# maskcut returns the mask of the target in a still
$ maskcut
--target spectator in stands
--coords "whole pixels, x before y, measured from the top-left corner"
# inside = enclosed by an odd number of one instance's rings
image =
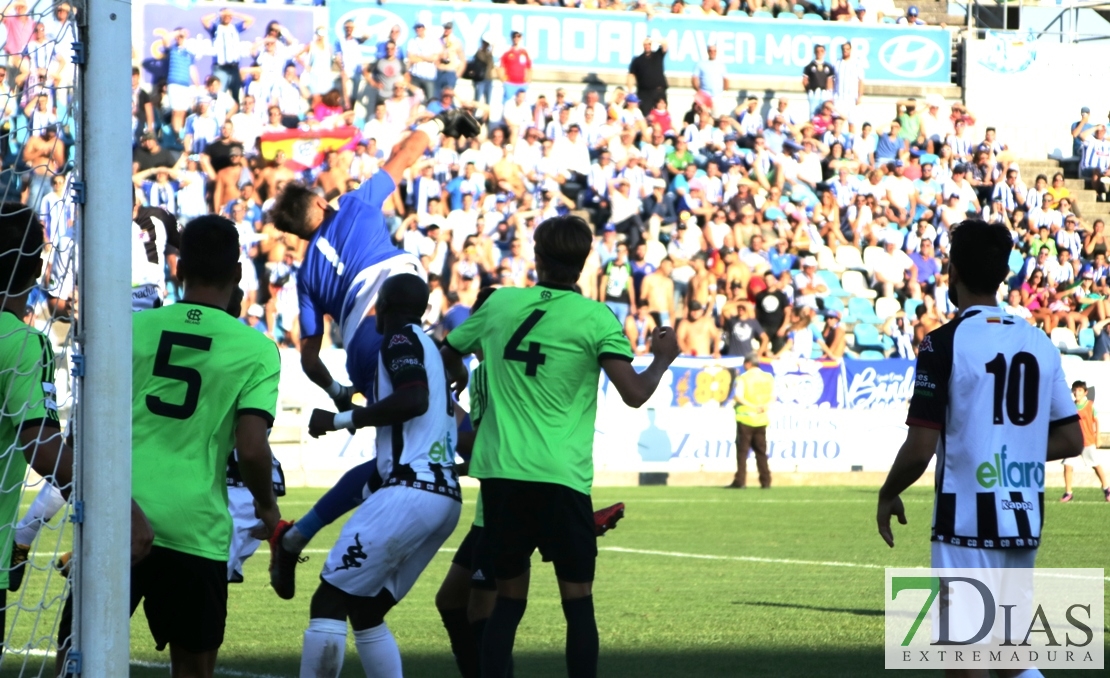
[[[641,299],[637,305],[636,313],[628,315],[624,325],[624,332],[630,343],[635,355],[647,355],[651,353],[651,341],[652,333],[657,326],[645,302]]]
[[[508,101],[516,97],[518,92],[526,92],[532,77],[532,63],[529,53],[522,45],[522,34],[518,31],[511,31],[511,45],[500,58],[500,76],[503,87],[503,101]]]
[[[1090,120],[1090,108],[1085,106],[1081,108],[1080,120],[1072,124],[1070,129],[1072,140],[1072,157],[1082,157],[1083,152],[1082,148],[1084,143],[1090,135],[1095,126]]]
[[[860,58],[853,58],[851,41],[846,41],[841,46],[841,56],[836,65],[834,83],[836,109],[842,116],[850,122],[855,122],[855,112],[860,103],[864,90],[864,72],[865,66]]]
[[[713,100],[729,89],[729,82],[727,76],[726,66],[723,61],[718,59],[718,49],[716,44],[712,42],[706,48],[706,58],[698,63],[691,79],[691,85],[698,94],[702,96],[711,109]]]
[[[667,47],[666,39],[657,41],[645,37],[643,44],[643,52],[632,59],[627,80],[628,87],[633,88],[639,100],[639,108],[645,117],[655,110],[659,101],[666,101],[668,84],[664,70]]]
[[[249,14],[237,13],[226,7],[215,13],[209,14],[201,18],[201,23],[212,39],[213,57],[213,73],[221,75],[220,79],[221,87],[229,91],[235,102],[239,100],[242,83],[240,67],[241,55],[241,33],[254,24],[255,18]]]
[[[199,77],[195,64],[196,57],[186,44],[189,34],[187,29],[180,27],[171,32],[166,32],[161,38],[161,47],[166,53],[168,65],[167,70],[168,97],[172,112],[171,127],[175,134],[180,133],[183,128],[186,115],[196,101],[192,90],[193,86],[199,84]]]
[[[919,11],[917,7],[911,5],[906,11],[904,16],[898,18],[896,22],[898,24],[907,25],[922,26],[927,25],[925,21],[919,18]]]
[[[821,106],[832,98],[836,74],[834,68],[824,60],[826,49],[824,45],[818,44],[814,46],[814,59],[803,69],[802,84],[806,92],[811,114],[816,113]]]
[[[701,303],[695,301],[688,305],[687,317],[677,327],[677,338],[681,355],[720,358],[719,350],[721,333],[712,316]]]

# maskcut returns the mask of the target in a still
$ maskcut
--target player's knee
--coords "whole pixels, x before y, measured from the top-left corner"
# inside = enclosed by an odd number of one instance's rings
[[[337,620],[346,622],[347,616],[347,601],[348,595],[332,585],[322,581],[312,598],[310,606],[310,617],[314,619],[320,618]]]
[[[389,590],[383,589],[376,597],[364,597],[348,596],[348,612],[352,628],[356,631],[360,631],[378,626],[384,622],[384,618],[390,609],[398,603]]]

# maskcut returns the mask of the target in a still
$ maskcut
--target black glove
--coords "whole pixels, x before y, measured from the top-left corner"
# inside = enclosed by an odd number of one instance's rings
[[[435,117],[443,123],[443,135],[454,138],[464,137],[471,138],[476,137],[481,132],[481,127],[477,120],[466,110],[446,110]]]
[[[338,412],[344,412],[352,409],[352,399],[354,392],[353,386],[342,386],[340,393],[332,398]]]

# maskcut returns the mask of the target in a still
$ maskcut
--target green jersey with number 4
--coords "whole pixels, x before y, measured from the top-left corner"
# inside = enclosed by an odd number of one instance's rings
[[[280,361],[276,345],[262,333],[245,325],[222,309],[188,302],[133,314],[132,495],[154,527],[155,545],[214,560],[227,560],[233,526],[227,503],[226,474],[227,458],[234,446],[236,421],[240,414],[256,415],[273,424],[277,403]]]
[[[543,283],[533,288],[503,288],[494,293],[480,309],[446,338],[447,345],[464,354],[483,349],[486,393],[469,473],[476,478],[497,478],[554,483],[588,494],[593,480],[593,443],[601,360],[612,358],[632,361],[631,347],[613,313],[603,304],[585,298],[569,287]]]

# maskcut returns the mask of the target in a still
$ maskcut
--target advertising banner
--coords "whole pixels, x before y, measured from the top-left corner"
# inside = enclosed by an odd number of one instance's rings
[[[905,410],[913,393],[915,369],[914,361],[905,359],[890,359],[879,361],[869,361],[844,358],[845,396],[843,407],[854,409],[873,409],[888,408]]]
[[[401,26],[402,41],[412,36],[412,26],[418,21],[428,25],[428,35],[438,35],[441,24],[451,20],[469,55],[476,51],[482,38],[487,38],[496,51],[507,46],[510,32],[519,30],[536,67],[583,71],[626,71],[631,59],[641,51],[645,36],[668,40],[667,73],[691,73],[705,56],[707,44],[717,44],[719,57],[732,75],[797,78],[811,58],[815,43],[835,47],[850,40],[855,55],[866,62],[866,80],[904,83],[949,84],[951,77],[951,38],[948,30],[930,27],[853,24],[838,22],[760,20],[743,17],[708,17],[662,14],[650,18],[640,12],[603,12],[501,4],[397,1],[382,5],[374,0],[328,0],[329,22],[333,37],[338,35],[344,21],[354,20],[357,30],[369,36],[364,47],[369,58],[377,42],[387,38],[392,27]]]
[[[241,65],[245,67],[252,64],[252,46],[264,36],[270,23],[276,22],[284,28],[287,40],[303,46],[311,41],[316,27],[323,24],[326,16],[322,9],[316,10],[310,7],[289,7],[269,4],[223,3],[205,3],[192,6],[153,2],[143,4],[135,10],[133,22],[133,44],[140,52],[145,80],[152,81],[165,77],[165,64],[161,36],[180,28],[188,29],[189,35],[186,44],[196,56],[196,68],[202,80],[212,73],[212,58],[215,53],[209,34],[202,24],[202,18],[217,13],[226,6],[236,13],[235,22],[241,21],[241,15],[253,16],[254,22],[240,33],[240,47]]]

